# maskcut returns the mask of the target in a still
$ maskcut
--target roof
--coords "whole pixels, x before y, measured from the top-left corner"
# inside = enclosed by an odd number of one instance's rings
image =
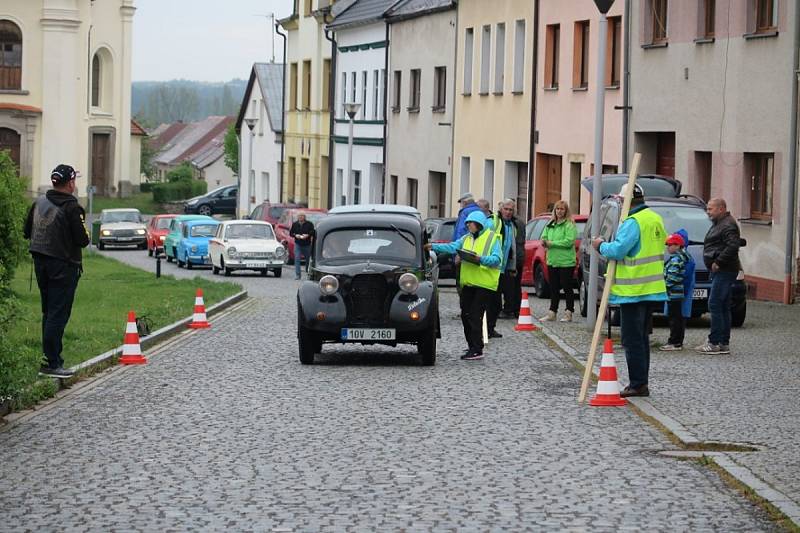
[[[237,132],[241,132],[241,127],[251,99],[250,95],[253,89],[256,78],[266,107],[267,114],[272,132],[279,133],[283,132],[283,103],[282,99],[283,95],[284,65],[273,63],[254,63],[236,121],[235,127]]]
[[[387,11],[385,16],[392,21],[397,21],[409,18],[422,16],[430,13],[447,10],[455,8],[457,4],[455,0],[403,0]]]
[[[373,213],[390,214],[398,214],[414,216],[421,219],[421,213],[415,208],[406,205],[384,204],[361,204],[359,205],[344,205],[335,207],[330,210],[328,214],[341,214],[364,213],[375,214]]]
[[[38,113],[42,113],[41,109],[37,107],[27,105],[10,103],[0,103],[0,110],[12,110],[26,112]]]
[[[224,133],[214,138],[206,145],[191,156],[191,163],[196,167],[202,169],[211,165],[224,155]]]
[[[364,25],[381,20],[384,14],[393,6],[398,3],[398,0],[356,0],[337,14],[334,13],[334,21],[327,27],[333,29],[342,28],[348,26]],[[334,12],[336,9],[337,5],[334,5]]]
[[[351,213],[344,213],[328,216],[318,222],[316,226],[317,235],[323,235],[329,231],[344,227],[367,227],[389,228],[393,226],[415,232],[422,232],[423,224],[420,218],[406,214],[398,213],[381,213],[379,216],[375,213],[363,212],[355,212]]]
[[[182,122],[175,122],[177,123],[161,125],[155,130],[148,141],[149,145],[154,151],[158,152],[167,144],[171,141],[181,132],[187,127],[187,124]]]
[[[230,225],[244,225],[248,224],[250,225],[254,224],[271,226],[273,225],[268,222],[260,220],[244,219],[238,219],[236,220],[229,220],[221,221],[221,223],[227,226]]]
[[[193,156],[206,148],[208,144],[213,142],[215,138],[221,135],[223,137],[229,125],[234,121],[234,117],[212,116],[198,122],[191,123],[185,126],[182,131],[163,147],[154,159],[155,163],[166,165],[178,164],[187,161],[191,161]]]
[[[133,208],[109,208],[107,209],[103,209],[102,212],[135,212],[140,213],[139,209]]]
[[[131,135],[142,136],[147,136],[147,133],[142,126],[138,124],[135,120],[131,119],[131,132],[130,130]]]
[[[184,220],[186,222],[186,226],[204,225],[211,224],[217,225],[221,222],[217,220],[210,217],[205,218],[199,218]]]

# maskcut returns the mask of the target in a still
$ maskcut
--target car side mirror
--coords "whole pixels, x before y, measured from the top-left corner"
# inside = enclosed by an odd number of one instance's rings
[[[741,247],[745,247],[747,246],[747,242],[746,239],[742,238],[740,238],[739,242],[739,246]]]

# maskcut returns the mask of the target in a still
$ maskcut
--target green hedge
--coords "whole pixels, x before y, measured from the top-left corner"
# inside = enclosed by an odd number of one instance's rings
[[[140,185],[140,192],[146,193],[147,192],[152,192],[152,190],[153,186],[158,185],[158,182],[142,182]]]
[[[164,203],[185,200],[197,196],[204,195],[207,191],[207,182],[198,180],[182,180],[173,182],[153,184],[152,188],[153,200],[157,203]]]

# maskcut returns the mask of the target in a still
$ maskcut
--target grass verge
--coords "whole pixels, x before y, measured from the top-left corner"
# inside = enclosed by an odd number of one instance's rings
[[[165,212],[163,206],[153,201],[153,195],[149,192],[144,193],[137,193],[127,198],[100,197],[96,196],[93,199],[93,213],[100,213],[102,209],[123,208],[133,208],[138,209],[143,214],[157,214]],[[83,206],[88,209],[87,205]]]

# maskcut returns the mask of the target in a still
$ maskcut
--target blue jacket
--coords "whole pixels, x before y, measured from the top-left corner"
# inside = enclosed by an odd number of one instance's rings
[[[480,258],[481,265],[489,267],[496,267],[502,264],[502,251],[500,241],[502,239],[497,239],[494,244],[489,254]],[[443,253],[456,254],[463,246],[464,241],[469,235],[465,234],[455,241],[448,243],[436,243],[432,244],[432,250],[437,253]],[[474,210],[467,218],[468,221],[474,221],[479,223],[482,227],[478,235],[482,234],[489,229],[487,223],[486,218],[482,212]]]
[[[696,264],[691,254],[686,250],[688,258],[685,267],[683,281],[684,296],[682,304],[682,316],[686,318],[690,318],[692,314],[693,292],[695,284],[695,276]],[[688,248],[689,238],[688,232],[684,229],[681,229],[675,233],[682,236]],[[664,314],[669,315],[668,305],[665,304]]]
[[[472,203],[460,209],[454,228],[453,238],[453,242],[458,241],[462,237],[467,234],[466,221],[469,214],[480,209],[476,203]]]

